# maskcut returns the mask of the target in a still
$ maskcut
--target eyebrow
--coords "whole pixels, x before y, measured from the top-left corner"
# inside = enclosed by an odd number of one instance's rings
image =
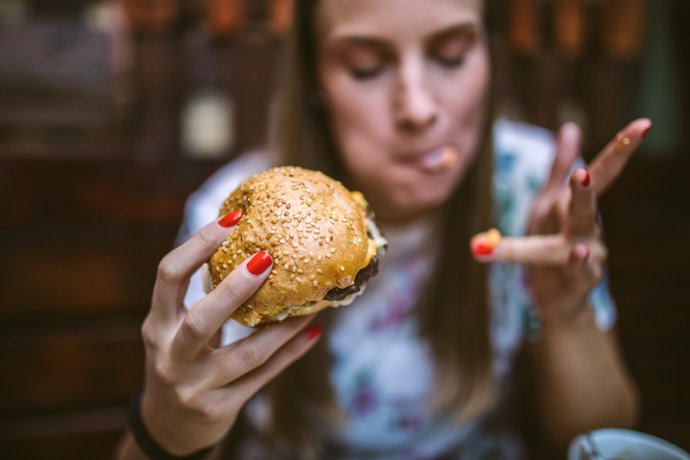
[[[374,36],[352,34],[352,35],[345,34],[340,37],[336,37],[331,42],[337,46],[349,44],[361,45],[384,50],[391,49],[388,40]],[[432,44],[453,36],[460,34],[470,33],[475,34],[478,28],[476,24],[472,22],[464,22],[459,24],[455,24],[435,32],[431,34],[424,39],[426,45]]]

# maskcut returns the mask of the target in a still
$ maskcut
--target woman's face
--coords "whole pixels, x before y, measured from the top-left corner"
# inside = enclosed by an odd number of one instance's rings
[[[321,0],[316,11],[316,33],[319,48],[318,69],[320,81],[327,94],[327,105],[336,142],[353,186],[364,192],[379,217],[385,220],[402,220],[411,218],[433,209],[445,201],[465,174],[476,154],[484,117],[484,106],[489,80],[489,63],[482,22],[482,0]]]

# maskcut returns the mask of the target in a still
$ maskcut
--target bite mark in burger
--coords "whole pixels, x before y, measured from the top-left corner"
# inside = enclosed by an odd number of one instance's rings
[[[236,210],[242,210],[242,217],[235,230],[208,261],[209,289],[214,288],[238,265],[249,256],[261,250],[266,250],[273,258],[274,265],[271,274],[257,292],[233,313],[232,318],[245,325],[252,326],[279,321],[289,317],[311,314],[324,308],[350,304],[363,291],[366,284],[378,271],[378,264],[386,249],[386,243],[375,224],[371,210],[361,193],[349,191],[339,182],[319,172],[291,166],[270,169],[254,176],[241,185],[225,200],[220,210],[220,216]]]

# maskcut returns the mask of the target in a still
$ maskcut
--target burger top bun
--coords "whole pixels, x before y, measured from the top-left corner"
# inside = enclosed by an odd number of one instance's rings
[[[376,251],[376,244],[368,235],[367,203],[359,192],[350,192],[339,182],[321,173],[297,167],[277,167],[255,175],[240,186],[226,199],[220,210],[220,216],[241,208],[243,214],[235,230],[209,260],[208,267],[213,287],[217,286],[235,267],[248,257],[263,249],[271,255],[274,263],[271,274],[259,290],[232,314],[232,318],[243,324],[250,326],[281,320],[286,317],[308,314],[336,303],[323,301],[327,293],[334,288],[345,288],[354,284],[357,273],[369,264]]]

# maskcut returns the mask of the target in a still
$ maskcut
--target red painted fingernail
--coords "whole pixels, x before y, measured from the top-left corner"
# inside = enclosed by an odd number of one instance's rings
[[[641,139],[645,139],[649,133],[651,129],[651,124],[650,126],[643,130],[641,134]]]
[[[260,250],[247,264],[247,268],[249,272],[255,275],[259,275],[265,271],[272,263],[272,257],[264,250]]]
[[[321,336],[323,331],[323,327],[319,324],[315,324],[310,326],[306,329],[305,334],[308,340],[315,340]]]
[[[472,251],[475,256],[489,256],[493,253],[493,249],[492,245],[485,241],[480,240],[472,243]]]
[[[228,228],[237,225],[237,224],[242,216],[242,210],[238,209],[225,215],[218,220],[218,224],[223,227]]]
[[[580,168],[578,171],[578,178],[579,182],[582,187],[587,187],[590,185],[591,181],[591,177],[588,169],[586,168]]]
[[[588,260],[590,256],[590,251],[588,246],[583,244],[579,244],[574,247],[571,256],[573,262],[578,263],[584,264]]]

